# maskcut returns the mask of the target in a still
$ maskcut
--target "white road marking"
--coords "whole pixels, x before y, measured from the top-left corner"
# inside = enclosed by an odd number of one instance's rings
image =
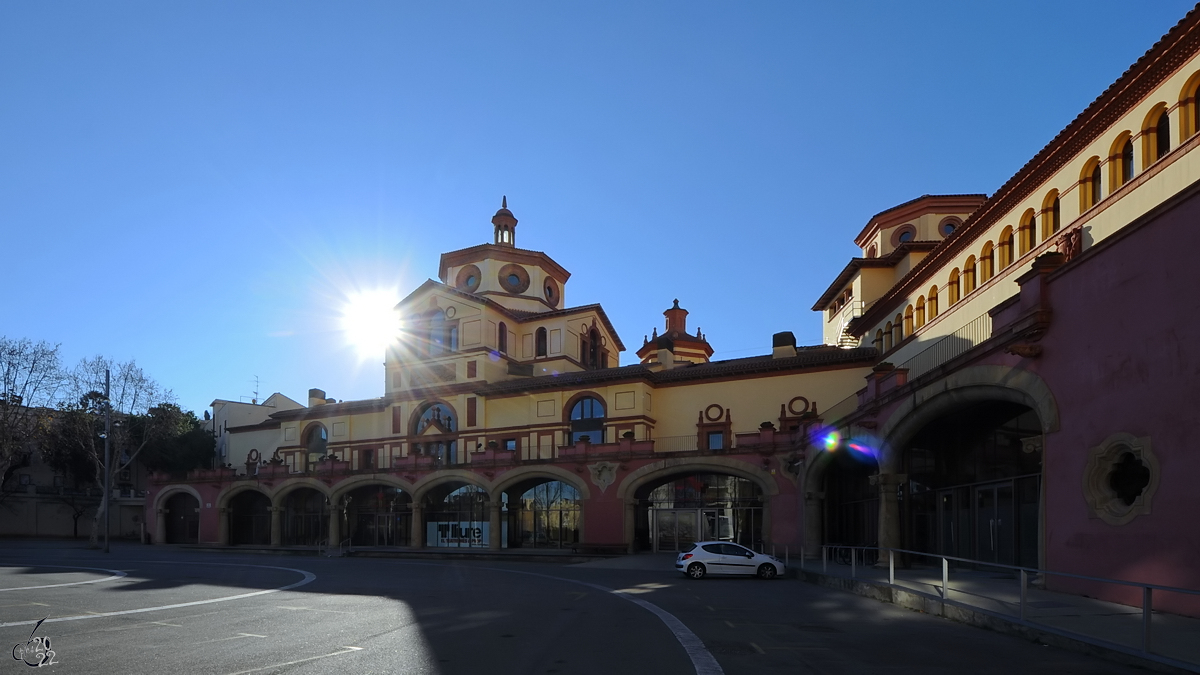
[[[314,657],[260,667],[236,672],[228,675],[245,675],[249,673],[257,672],[270,669],[275,669],[307,662],[360,651],[364,649],[360,647],[343,646],[341,651]]]
[[[475,568],[493,571],[533,576],[586,586],[616,596],[641,607],[657,616],[668,628],[683,648],[691,661],[697,675],[724,675],[724,671],[717,661],[704,645],[701,639],[690,630],[676,617],[654,604],[622,591],[583,581],[529,572],[498,568]],[[437,566],[431,563],[403,563],[401,564]]]
[[[764,656],[766,652],[754,642],[750,642],[749,644],[760,654],[764,654]]]
[[[353,612],[334,610],[318,609],[307,607],[276,606],[276,608],[293,611],[309,611],[330,613],[349,614],[354,614]]]
[[[208,640],[198,642],[194,644],[205,644],[226,641],[246,638],[247,637],[265,638],[268,636],[245,633],[240,633],[230,637]]]
[[[308,584],[316,579],[316,575],[308,571],[292,568],[243,564],[206,562],[200,563],[182,563],[167,561],[133,561],[143,564],[159,563],[172,565],[185,564],[198,564],[208,566],[230,566],[282,570],[301,574],[304,578],[297,582],[282,587],[204,600],[151,607],[101,613],[89,612],[83,615],[49,618],[44,623],[51,623],[127,615],[223,602],[247,598],[289,590]],[[36,620],[0,623],[0,628],[36,624]]]
[[[11,565],[5,564],[0,567],[26,567],[37,568],[42,567],[66,569],[76,569],[109,572],[112,576],[102,578],[83,581],[14,588],[0,588],[0,592],[4,592],[61,587],[88,584],[99,583],[118,579],[127,576],[124,571],[101,568],[54,565],[44,565],[40,564],[32,565]]]

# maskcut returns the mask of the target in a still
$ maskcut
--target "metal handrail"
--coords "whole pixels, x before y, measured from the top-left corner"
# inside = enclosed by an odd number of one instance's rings
[[[1154,590],[1200,596],[1200,590],[1183,588],[1151,583],[1129,581],[1004,564],[912,550],[873,546],[822,545],[822,573],[827,573],[830,550],[851,549],[851,579],[856,578],[856,556],[853,551],[868,551],[888,552],[888,585],[895,586],[895,553],[901,553],[930,558],[939,558],[942,562],[942,576],[941,597],[943,602],[954,602],[949,600],[949,560],[980,566],[1019,571],[1020,592],[1019,621],[1025,624],[1038,624],[1028,618],[1027,605],[1028,578],[1030,574],[1063,577],[1133,587],[1142,589],[1142,653],[1151,655],[1151,633]],[[1056,631],[1073,635],[1091,643],[1109,647],[1120,646],[1085,634],[1051,626],[1046,626]],[[1159,657],[1174,662],[1170,657]],[[980,608],[984,612],[996,614],[985,609]]]

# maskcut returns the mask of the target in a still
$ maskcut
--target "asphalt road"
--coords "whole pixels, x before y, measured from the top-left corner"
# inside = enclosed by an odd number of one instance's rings
[[[120,544],[108,556],[73,543],[0,540],[0,674],[35,672],[9,655],[11,645],[26,645],[37,621],[47,617],[33,635],[50,638],[55,664],[37,672],[117,674],[358,673],[655,673],[789,673],[1134,673],[1138,670],[931,617],[842,592],[827,590],[793,580],[719,579],[689,580],[669,569],[625,569],[601,566],[481,561],[446,561],[254,555]]]

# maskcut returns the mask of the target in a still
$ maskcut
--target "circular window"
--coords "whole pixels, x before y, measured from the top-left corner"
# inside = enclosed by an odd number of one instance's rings
[[[944,236],[949,236],[956,230],[960,223],[957,219],[948,219],[939,224],[939,231]]]
[[[905,224],[893,230],[891,237],[892,246],[898,246],[902,244],[915,241],[917,237],[917,232],[916,227],[912,224]]]
[[[547,301],[552,305],[557,305],[558,299],[558,290],[557,283],[551,279],[545,279],[544,295]]]
[[[481,278],[481,273],[478,267],[474,265],[466,265],[458,273],[455,285],[458,289],[469,292],[473,292],[477,290],[479,286]]]
[[[915,234],[912,230],[908,230],[903,232],[899,235],[898,240],[902,243],[911,242],[915,238]]]
[[[530,282],[528,273],[523,267],[513,264],[508,264],[501,268],[498,275],[498,279],[500,284],[507,292],[517,294],[522,293],[528,289]]]

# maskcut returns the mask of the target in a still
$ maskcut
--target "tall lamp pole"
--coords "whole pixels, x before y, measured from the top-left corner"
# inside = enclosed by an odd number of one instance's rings
[[[106,554],[110,552],[109,545],[109,528],[110,520],[109,511],[111,491],[110,446],[111,410],[110,397],[110,371],[106,368],[105,397],[105,423],[104,446],[104,469],[105,473],[104,480],[103,508],[104,514],[104,544],[103,549]]]

